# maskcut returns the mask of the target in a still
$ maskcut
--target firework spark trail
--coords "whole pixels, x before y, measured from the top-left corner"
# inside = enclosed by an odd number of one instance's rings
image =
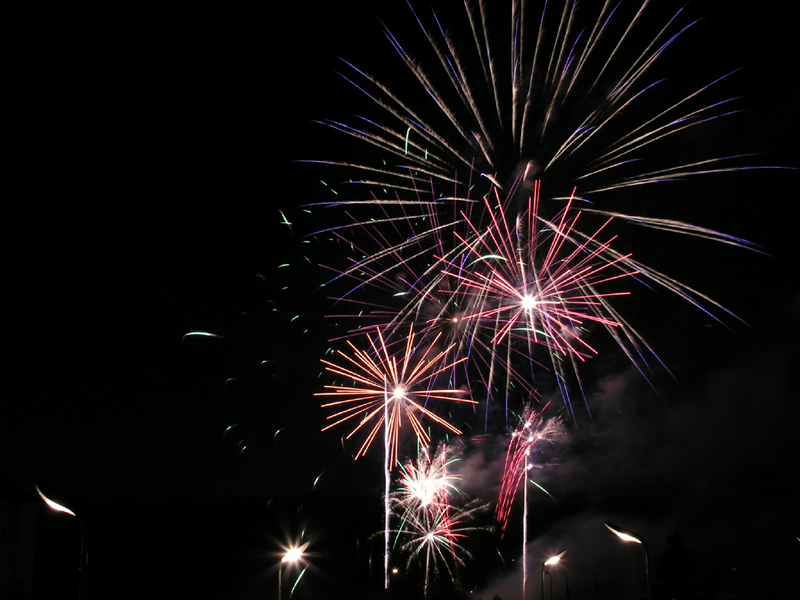
[[[452,232],[466,225],[459,214],[472,215],[471,205],[478,203],[468,198],[441,198],[437,201],[423,199],[424,192],[417,187],[417,181],[413,176],[414,194],[412,199],[403,199],[398,195],[396,200],[379,200],[374,195],[372,200],[361,203],[382,213],[383,217],[378,219],[369,216],[358,218],[346,211],[351,222],[347,225],[331,227],[310,235],[327,233],[350,247],[356,258],[348,258],[349,265],[342,268],[320,265],[335,274],[323,286],[330,288],[337,280],[355,284],[340,295],[330,297],[338,304],[361,304],[353,297],[357,291],[367,289],[377,290],[394,297],[403,297],[407,304],[389,317],[385,304],[372,302],[373,308],[380,311],[380,324],[386,325],[416,320],[437,289],[434,282],[442,279],[438,263],[431,264],[431,250],[456,261],[463,250],[451,241],[456,239]],[[358,242],[344,237],[344,229],[363,232],[367,239]],[[359,312],[360,316],[369,303],[365,303]],[[414,211],[405,210],[410,205]],[[358,332],[355,327],[350,333]],[[369,311],[373,317],[376,311]]]
[[[696,21],[679,26],[679,9],[644,45],[632,34],[645,13],[646,1],[625,25],[624,17],[612,18],[619,8],[604,2],[589,31],[579,26],[577,3],[566,0],[561,14],[550,13],[546,2],[539,18],[526,18],[527,1],[511,0],[511,36],[507,52],[499,51],[484,3],[479,3],[479,13],[465,3],[470,35],[458,45],[453,32],[445,31],[434,12],[435,27],[429,29],[411,8],[415,20],[435,57],[428,65],[410,56],[396,36],[387,30],[386,35],[411,74],[432,101],[433,116],[425,118],[407,102],[380,81],[349,62],[344,62],[366,85],[342,75],[390,117],[384,124],[368,118],[360,128],[329,120],[326,124],[401,158],[404,164],[441,182],[450,181],[460,164],[472,169],[475,154],[488,169],[487,175],[507,181],[518,163],[534,160],[544,174],[571,157],[582,162],[582,179],[620,171],[620,185],[626,186],[657,182],[654,171],[625,176],[624,172],[634,161],[620,157],[649,146],[686,129],[735,112],[724,108],[729,99],[704,103],[702,98],[728,74],[717,78],[670,104],[651,101],[664,79],[645,79],[664,54]],[[640,124],[623,131],[611,129],[634,105],[649,113]],[[348,165],[397,180],[408,181],[409,173],[352,164]],[[690,163],[680,176],[727,170],[732,167],[697,169]],[[572,125],[561,120],[554,126],[554,115],[574,111]],[[589,160],[576,154],[592,145]],[[467,65],[472,59],[481,66],[473,74]],[[609,187],[590,184],[585,187],[598,192]],[[713,159],[712,164],[739,158],[733,156]],[[617,21],[624,28],[615,40]],[[389,185],[396,189],[409,189],[407,184]],[[600,92],[602,81],[614,83]],[[367,182],[387,186],[387,180]],[[532,41],[533,55],[525,49]],[[508,75],[508,87],[500,81]],[[456,149],[465,145],[473,152]],[[587,173],[585,165],[594,165]]]
[[[500,492],[495,512],[496,517],[501,526],[501,530],[505,531],[514,501],[521,482],[527,477],[527,469],[524,465],[531,466],[530,457],[531,451],[537,443],[552,443],[561,433],[561,422],[558,418],[544,419],[539,412],[533,411],[528,404],[520,419],[520,424],[511,434],[505,460]]]
[[[321,392],[314,395],[335,398],[321,406],[337,411],[326,418],[333,422],[323,428],[323,432],[344,423],[355,421],[356,425],[347,436],[348,440],[361,430],[371,426],[355,458],[365,455],[382,426],[387,428],[390,451],[390,466],[397,464],[398,446],[402,424],[407,421],[422,446],[431,442],[419,418],[426,417],[458,436],[462,432],[425,406],[429,400],[445,400],[475,405],[473,400],[460,397],[464,392],[459,389],[432,389],[427,386],[439,374],[455,365],[440,362],[453,348],[436,351],[438,337],[424,346],[415,346],[415,334],[411,325],[400,355],[391,354],[380,328],[375,328],[375,338],[366,333],[371,352],[360,350],[348,339],[353,356],[342,352],[338,354],[350,365],[342,366],[323,360],[327,371],[353,381],[353,385],[327,385],[328,392]]]

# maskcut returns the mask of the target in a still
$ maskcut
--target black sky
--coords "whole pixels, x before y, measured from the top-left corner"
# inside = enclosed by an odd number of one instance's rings
[[[380,21],[410,23],[405,8],[348,2],[267,10],[114,8],[102,13],[50,12],[20,16],[7,118],[13,129],[4,241],[8,313],[0,439],[3,478],[29,492],[35,480],[47,480],[102,511],[115,506],[200,508],[218,502],[309,494],[319,473],[318,493],[380,490],[378,464],[352,465],[341,452],[338,435],[318,434],[322,415],[313,396],[325,341],[325,298],[310,294],[325,276],[317,267],[300,267],[303,204],[326,199],[325,168],[290,161],[337,158],[359,145],[312,122],[371,110],[367,100],[335,74],[338,56],[384,68],[388,80],[402,66],[381,34]],[[565,567],[574,596],[593,591],[592,579],[578,574],[602,572],[615,548],[601,521],[619,522],[651,536],[651,554],[662,554],[667,535],[677,530],[697,558],[719,570],[741,568],[782,583],[798,557],[800,481],[800,409],[797,377],[800,300],[796,254],[796,171],[764,170],[699,179],[676,188],[674,202],[699,223],[760,243],[768,255],[691,243],[688,251],[665,243],[650,252],[723,303],[750,326],[729,319],[730,330],[675,302],[636,307],[649,338],[679,381],[660,378],[657,394],[623,363],[610,359],[595,366],[587,397],[596,421],[566,436],[539,480],[555,498],[535,499],[540,516],[529,550],[537,558],[569,546]],[[745,14],[717,1],[688,5],[693,15],[706,17],[689,40],[688,70],[706,69],[713,75],[744,66],[726,89],[745,111],[713,126],[714,148],[752,148],[754,165],[798,166],[798,90],[792,27],[776,3],[762,3]],[[476,494],[493,457],[465,457],[465,489]],[[482,593],[511,597],[518,573],[506,569]],[[211,331],[227,339],[181,339],[189,331]],[[271,309],[301,315],[292,323]],[[280,209],[293,221],[293,229],[281,224]],[[755,557],[769,548],[769,560]]]

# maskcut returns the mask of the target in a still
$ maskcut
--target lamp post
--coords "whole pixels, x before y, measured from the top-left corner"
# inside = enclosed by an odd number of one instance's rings
[[[530,451],[529,447],[525,450],[524,467],[523,507],[523,532],[522,561],[523,571],[522,594],[522,600],[526,600],[527,572],[527,538],[528,502],[527,497],[528,481],[528,471],[529,467],[528,462],[528,458]]]
[[[545,571],[545,576],[549,577],[550,589],[550,600],[553,600],[553,588],[552,575],[549,571]]]
[[[278,600],[281,600],[282,596],[282,569],[283,563],[296,564],[302,557],[304,551],[310,542],[307,542],[300,546],[293,546],[287,549],[284,553],[279,564],[278,579]]]
[[[47,505],[54,511],[64,513],[77,518],[79,524],[81,537],[81,545],[79,569],[79,599],[83,600],[87,599],[88,556],[87,529],[85,521],[85,514],[78,508],[79,503],[58,490],[39,481],[35,486],[37,493]]]
[[[390,534],[389,530],[390,510],[390,487],[391,477],[389,424],[388,405],[389,398],[388,393],[388,378],[384,373],[384,404],[383,408],[384,416],[384,589],[388,591],[389,583],[389,540]]]
[[[545,590],[545,567],[548,566],[554,565],[559,562],[561,558],[566,552],[566,549],[556,555],[552,556],[546,560],[542,563],[541,572],[541,596],[542,600],[544,600]],[[552,578],[551,580],[551,591],[552,589]]]
[[[647,591],[647,596],[648,600],[651,599],[649,573],[649,553],[646,543],[641,536],[605,521],[604,525],[614,534],[624,541],[639,544],[643,546],[645,553],[645,567]]]

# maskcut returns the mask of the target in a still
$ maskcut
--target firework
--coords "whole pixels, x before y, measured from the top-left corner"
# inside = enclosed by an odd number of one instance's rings
[[[404,532],[409,539],[401,546],[401,550],[409,553],[408,567],[417,560],[425,571],[424,588],[424,595],[427,596],[430,583],[444,569],[455,585],[459,588],[457,568],[465,564],[465,559],[472,556],[462,543],[472,533],[488,529],[470,524],[477,515],[486,511],[489,506],[478,500],[474,500],[462,507],[450,506],[446,508],[440,507],[434,510],[423,510],[406,518]]]
[[[374,339],[367,334],[370,351],[359,350],[348,340],[354,356],[339,353],[351,366],[345,367],[323,360],[329,372],[352,380],[352,385],[337,385],[325,386],[332,391],[316,394],[322,396],[334,396],[336,400],[323,404],[323,408],[332,408],[336,411],[327,418],[333,422],[322,431],[353,420],[357,423],[348,435],[348,439],[363,429],[369,430],[355,458],[365,455],[383,425],[384,449],[385,515],[384,582],[387,589],[389,582],[389,530],[391,470],[397,461],[400,430],[404,420],[409,423],[419,443],[424,446],[430,442],[430,437],[423,427],[419,417],[427,417],[456,435],[460,435],[461,431],[425,407],[429,400],[448,400],[471,404],[475,401],[459,397],[464,390],[450,388],[438,389],[433,387],[436,377],[454,366],[439,362],[453,347],[436,352],[438,337],[424,347],[416,347],[413,324],[407,334],[400,358],[390,352],[381,329],[376,327]]]
[[[446,30],[435,12],[429,26],[412,8],[413,17],[428,45],[409,53],[399,38],[387,30],[385,34],[415,81],[426,93],[427,102],[411,103],[407,89],[400,93],[350,62],[344,61],[353,76],[342,75],[378,105],[382,119],[363,118],[360,127],[327,120],[328,125],[366,142],[401,161],[402,169],[338,163],[364,171],[367,177],[356,182],[399,190],[414,190],[413,173],[425,174],[437,186],[454,187],[456,172],[477,172],[504,189],[523,171],[526,178],[562,179],[593,193],[728,169],[720,164],[738,157],[698,161],[642,172],[637,153],[682,131],[736,111],[727,108],[730,100],[704,100],[723,76],[673,100],[656,68],[675,41],[697,22],[685,22],[680,9],[649,35],[638,37],[637,32],[649,18],[648,2],[621,6],[605,1],[593,15],[584,15],[575,0],[535,3],[524,0],[510,0],[505,7],[488,10],[485,2],[465,3],[466,22]]]
[[[538,13],[528,1],[510,1],[511,40],[500,40],[499,28],[483,2],[465,8],[469,27],[446,31],[434,15],[436,25],[429,28],[415,12],[414,16],[432,53],[430,62],[412,57],[394,34],[386,34],[416,81],[433,101],[430,107],[412,104],[373,76],[349,63],[356,77],[352,82],[378,104],[385,119],[364,119],[363,127],[327,123],[401,160],[395,168],[335,162],[369,175],[354,182],[385,191],[367,199],[327,203],[345,208],[349,223],[326,230],[345,243],[347,231],[353,255],[349,265],[336,270],[334,279],[349,282],[349,289],[335,300],[357,308],[359,324],[344,335],[355,335],[365,318],[388,329],[416,322],[423,337],[441,332],[452,337],[454,357],[464,357],[464,380],[486,387],[486,430],[490,401],[506,399],[506,427],[512,387],[526,400],[536,397],[534,346],[546,347],[548,364],[573,419],[567,371],[574,375],[580,389],[579,365],[598,352],[587,337],[590,324],[606,330],[646,379],[655,352],[612,305],[613,296],[628,294],[618,281],[635,279],[648,286],[662,287],[717,318],[727,309],[703,294],[613,248],[609,223],[637,225],[751,248],[745,240],[678,221],[605,210],[596,201],[603,193],[704,173],[732,170],[724,157],[647,170],[648,149],[682,131],[727,114],[727,101],[704,101],[716,80],[665,103],[655,65],[692,23],[681,25],[680,10],[643,42],[634,32],[647,17],[646,2],[628,18],[606,1],[585,29],[575,1],[545,4]]]
[[[447,504],[451,492],[459,492],[456,484],[461,475],[453,474],[450,469],[457,460],[445,444],[441,444],[433,457],[426,447],[421,449],[416,462],[410,460],[401,466],[398,490],[394,493],[393,502],[400,507],[404,507],[406,512],[439,504]]]
[[[467,25],[446,30],[435,14],[429,24],[411,8],[429,56],[412,55],[389,30],[386,35],[423,94],[415,101],[408,85],[392,89],[373,75],[348,62],[348,79],[378,105],[379,118],[363,118],[360,125],[328,121],[329,125],[374,147],[384,166],[319,160],[353,170],[370,196],[324,203],[344,211],[346,218],[321,231],[346,250],[346,264],[330,265],[332,297],[343,310],[334,316],[348,325],[336,335],[350,346],[351,354],[342,353],[346,367],[323,361],[328,371],[354,384],[329,386],[330,428],[347,422],[365,437],[356,457],[364,455],[383,425],[386,463],[384,532],[388,541],[390,465],[397,463],[400,422],[407,421],[422,447],[431,440],[419,421],[424,415],[455,435],[461,431],[427,410],[427,400],[459,400],[457,386],[475,398],[485,388],[485,430],[489,432],[489,402],[505,400],[506,429],[513,410],[509,398],[528,403],[509,442],[495,517],[505,530],[520,484],[524,482],[523,560],[526,564],[528,473],[536,443],[553,441],[562,423],[531,409],[543,370],[551,373],[567,408],[566,418],[577,419],[570,398],[575,383],[584,395],[579,368],[601,348],[590,336],[596,329],[609,335],[647,380],[654,351],[619,310],[614,298],[630,294],[634,282],[668,291],[719,320],[730,313],[716,301],[620,251],[616,236],[626,226],[633,225],[753,249],[745,240],[680,221],[640,214],[652,207],[627,208],[642,186],[704,174],[742,169],[738,157],[692,157],[694,147],[682,148],[679,160],[664,165],[655,150],[687,130],[732,113],[729,100],[708,98],[723,76],[674,95],[657,69],[675,41],[690,27],[679,10],[646,36],[637,33],[651,10],[645,0],[626,15],[631,3],[598,2],[585,28],[576,1],[542,2],[540,10],[524,0],[508,0],[507,21],[499,26],[484,1],[465,3]],[[460,543],[472,508],[455,509],[449,500],[454,487],[443,450],[432,458],[425,452],[401,468],[401,487],[391,498],[402,548],[424,568],[426,596],[429,578],[445,568],[454,582],[465,551]],[[367,351],[356,349],[366,327],[370,332]]]
[[[625,268],[628,255],[618,260],[609,260],[607,256],[611,241],[598,242],[600,230],[584,242],[575,244],[572,234],[581,212],[572,213],[572,198],[553,224],[545,221],[543,232],[537,228],[539,186],[537,185],[527,212],[529,239],[524,245],[519,216],[514,227],[510,228],[502,211],[495,217],[492,226],[481,232],[476,231],[476,242],[464,241],[475,257],[473,263],[485,267],[480,270],[449,270],[444,273],[457,279],[488,308],[463,317],[491,323],[496,315],[503,325],[489,339],[490,344],[500,343],[514,331],[524,331],[529,341],[543,345],[564,355],[572,354],[582,361],[588,352],[596,354],[596,350],[575,334],[587,319],[608,327],[619,327],[620,323],[611,316],[603,316],[599,311],[608,307],[604,298],[628,294],[625,292],[600,294],[596,290],[598,285],[639,273]],[[623,273],[608,275],[616,267],[621,268]]]
[[[348,339],[352,355],[342,352],[338,353],[348,364],[343,366],[324,360],[326,371],[353,381],[352,385],[329,385],[324,387],[329,390],[315,395],[334,398],[321,406],[336,411],[327,417],[331,423],[322,429],[324,431],[344,423],[356,423],[346,438],[349,439],[363,430],[367,430],[366,437],[356,455],[356,459],[366,454],[380,429],[384,426],[389,447],[388,460],[391,467],[397,462],[400,433],[403,422],[408,423],[422,446],[430,444],[430,437],[422,425],[421,417],[427,417],[453,434],[460,435],[461,431],[425,406],[431,400],[442,400],[470,404],[476,404],[473,400],[463,397],[464,390],[448,388],[436,389],[430,385],[438,375],[452,368],[452,364],[442,364],[441,360],[453,347],[436,351],[438,337],[424,346],[415,346],[415,335],[412,326],[398,355],[391,352],[380,328],[376,328],[374,337],[365,333],[370,350],[360,350]]]
[[[544,419],[540,413],[535,411],[528,405],[523,412],[519,425],[511,434],[504,464],[501,487],[495,515],[503,530],[506,528],[512,507],[521,482],[528,477],[527,472],[534,465],[529,458],[533,449],[537,444],[552,443],[561,433],[561,423],[558,418]]]
[[[420,453],[416,462],[408,461],[403,467],[398,490],[392,496],[393,512],[400,524],[395,533],[395,545],[401,537],[400,550],[409,554],[407,569],[415,562],[419,563],[424,572],[424,595],[427,596],[430,582],[444,570],[454,583],[458,587],[458,569],[470,555],[463,543],[471,533],[487,529],[473,524],[475,518],[488,509],[488,505],[478,500],[473,500],[462,506],[451,503],[451,495],[459,493],[455,483],[461,477],[448,471],[456,460],[448,446],[441,445],[433,457],[425,448]]]

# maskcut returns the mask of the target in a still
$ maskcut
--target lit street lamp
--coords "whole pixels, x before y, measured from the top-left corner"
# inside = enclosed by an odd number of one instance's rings
[[[542,563],[541,572],[541,596],[542,600],[544,600],[545,588],[545,567],[548,566],[554,565],[559,562],[561,558],[566,552],[566,550],[564,550],[559,553],[549,558]],[[551,580],[551,591],[552,589],[552,578]]]
[[[58,490],[41,482],[37,482],[35,487],[38,494],[47,505],[54,511],[64,513],[77,518],[80,527],[81,539],[81,547],[79,569],[79,600],[85,600],[87,596],[88,558],[88,548],[85,515],[78,508],[77,502]]]
[[[278,600],[281,600],[282,594],[282,569],[283,563],[295,564],[301,559],[305,550],[309,544],[309,542],[307,542],[300,546],[293,546],[285,550],[283,555],[279,564],[278,579]]]
[[[643,538],[632,532],[619,527],[608,522],[603,523],[614,534],[624,541],[639,544],[643,546],[645,553],[646,579],[647,589],[647,598],[650,600],[651,596],[650,591],[649,568],[649,554],[647,546]]]

